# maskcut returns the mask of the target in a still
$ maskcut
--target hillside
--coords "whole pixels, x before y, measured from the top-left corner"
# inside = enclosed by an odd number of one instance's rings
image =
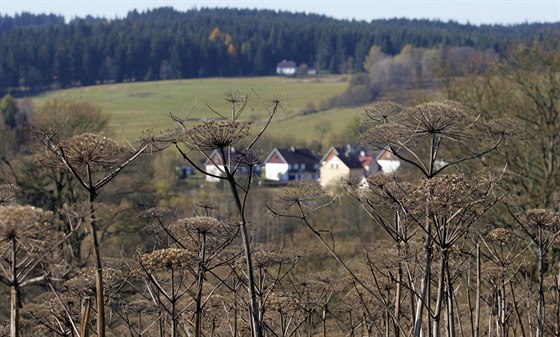
[[[537,36],[541,37],[559,28],[559,24],[526,24],[511,26],[477,26],[438,21],[395,19],[366,22],[338,20],[319,15],[297,14],[264,10],[230,9],[197,9],[181,12],[168,8],[159,8],[144,13],[130,12],[126,18],[110,20],[92,18],[78,19],[63,24],[55,17],[47,20],[44,16],[19,18],[0,17],[0,37],[3,46],[0,50],[0,92],[35,91],[107,83],[207,77],[236,77],[274,74],[278,62],[287,59],[325,73],[349,73],[363,70],[363,62],[372,45],[378,45],[387,55],[396,55],[407,44],[417,47],[430,48],[440,46],[468,46],[481,50],[490,49],[501,54],[508,45]]]
[[[332,131],[341,131],[351,122],[351,118],[347,118],[346,114],[350,110],[338,110],[303,116],[301,112],[309,104],[319,105],[323,101],[344,91],[348,85],[347,78],[343,76],[334,76],[311,79],[299,79],[278,77],[224,78],[197,79],[102,85],[53,91],[30,97],[38,109],[48,100],[59,98],[92,102],[100,106],[103,112],[110,115],[111,132],[117,138],[123,138],[120,126],[124,128],[129,138],[137,139],[145,129],[159,130],[171,126],[169,112],[183,117],[190,112],[189,118],[193,123],[201,119],[217,117],[208,106],[224,114],[229,114],[228,107],[223,98],[227,90],[239,90],[252,96],[243,117],[258,122],[264,120],[266,113],[256,94],[266,103],[275,96],[285,98],[284,110],[280,111],[272,128],[271,136],[294,138],[307,141],[315,137],[311,131],[315,122],[325,119],[331,119],[334,127]]]

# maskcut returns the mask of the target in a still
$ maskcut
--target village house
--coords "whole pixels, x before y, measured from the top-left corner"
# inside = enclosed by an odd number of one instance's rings
[[[368,149],[361,147],[355,147],[348,145],[344,147],[330,147],[320,161],[320,183],[322,187],[333,186],[338,186],[343,182],[350,179],[359,181],[360,184],[365,183],[365,179],[369,176],[376,173],[389,173],[394,171],[400,167],[400,161],[391,152],[384,149],[380,151],[375,155]]]
[[[214,176],[207,175],[206,176],[206,180],[210,182],[217,182],[221,180],[215,176],[224,176],[224,162],[220,153],[218,150],[214,150],[208,157],[204,164],[204,170]],[[240,155],[235,148],[232,147],[229,154],[226,154],[226,162],[229,162],[229,167],[236,168],[235,175],[247,175],[250,173],[259,177],[261,168],[257,166],[254,167],[252,173],[247,166],[238,165],[240,160]]]
[[[278,63],[276,68],[276,72],[278,75],[291,76],[295,76],[298,70],[295,62],[293,61],[289,61],[284,59],[284,60]]]
[[[379,171],[383,173],[391,173],[395,171],[400,167],[401,163],[397,156],[395,156],[387,147],[378,153],[375,159],[379,168]]]
[[[305,180],[317,181],[319,177],[319,161],[309,148],[299,148],[291,147],[289,148],[274,148],[264,161],[263,167],[265,172],[264,176],[265,180],[281,182]]]

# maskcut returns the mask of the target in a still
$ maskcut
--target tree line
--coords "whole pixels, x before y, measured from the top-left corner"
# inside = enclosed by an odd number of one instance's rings
[[[466,46],[481,50],[491,50],[501,55],[508,44],[525,40],[531,37],[541,37],[558,28],[558,24],[524,24],[512,26],[485,25],[481,26],[451,22],[400,19],[376,20],[371,22],[338,20],[319,15],[243,9],[196,9],[180,12],[170,8],[161,8],[144,12],[130,11],[126,17],[112,20],[88,17],[64,23],[60,16],[23,14],[13,17],[0,17],[0,36],[3,47],[0,51],[0,93],[22,90],[37,90],[115,82],[223,76],[273,75],[277,63],[285,58],[325,72],[340,73],[361,71],[371,46],[378,45],[386,55],[397,55],[407,43],[415,47],[428,48],[439,46]]]

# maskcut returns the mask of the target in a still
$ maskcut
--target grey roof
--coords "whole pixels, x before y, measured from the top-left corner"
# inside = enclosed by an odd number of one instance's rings
[[[292,147],[290,148],[277,148],[277,149],[288,164],[305,164],[305,171],[317,171],[317,164],[319,163],[319,159],[314,155],[310,149],[306,148],[296,148]]]
[[[338,154],[338,156],[343,163],[351,169],[359,169],[364,168],[363,161],[360,157],[362,153],[367,155],[372,153],[368,149],[361,147],[355,147],[347,146],[345,147],[335,147],[335,149]]]
[[[293,61],[288,61],[284,59],[284,60],[280,62],[277,64],[277,68],[296,68],[296,63]]]

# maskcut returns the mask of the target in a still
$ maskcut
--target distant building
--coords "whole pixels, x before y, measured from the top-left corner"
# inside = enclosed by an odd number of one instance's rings
[[[379,171],[383,173],[391,173],[397,170],[401,166],[401,162],[396,155],[391,152],[387,147],[379,152],[375,159],[379,167]],[[370,172],[373,173],[375,172]]]
[[[284,59],[284,60],[278,63],[276,69],[276,73],[279,75],[292,76],[296,75],[297,71],[297,67],[295,62],[293,61],[289,61]]]
[[[211,174],[214,176],[206,175],[206,180],[212,182],[217,182],[221,180],[219,177],[224,176],[224,171],[225,165],[220,151],[214,150],[208,157],[204,164],[204,168],[206,172]],[[226,153],[226,157],[225,160],[231,170],[235,169],[235,175],[247,175],[251,174],[259,177],[261,168],[259,166],[255,166],[252,170],[248,167],[240,164],[241,160],[241,155],[232,147],[229,154]]]
[[[316,181],[319,177],[319,161],[309,148],[292,148],[276,148],[271,151],[264,162],[265,179],[271,181],[285,182],[290,181],[309,180]]]
[[[343,182],[350,179],[358,180],[361,183],[365,183],[365,179],[369,176],[378,172],[389,173],[394,171],[400,167],[400,160],[389,151],[384,149],[375,155],[369,150],[363,147],[355,147],[348,145],[344,147],[333,147],[329,148],[321,160],[320,165],[320,183],[322,187],[333,186],[338,186]]]
[[[370,165],[373,161],[373,157],[362,148],[354,147],[348,145],[344,147],[333,147],[329,148],[321,160],[320,169],[320,183],[322,187],[331,186],[336,186],[349,179],[362,179],[368,175],[370,170]]]

